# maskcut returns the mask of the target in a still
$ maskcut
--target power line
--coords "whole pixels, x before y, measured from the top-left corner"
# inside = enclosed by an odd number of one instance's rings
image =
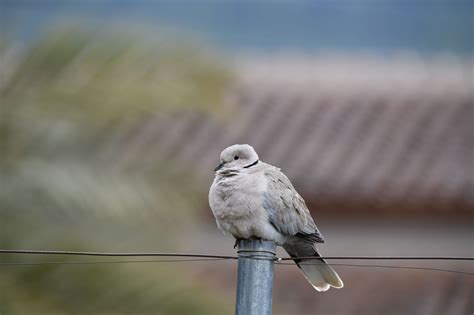
[[[182,253],[146,252],[101,252],[79,251],[38,250],[0,249],[0,254],[16,254],[39,255],[61,255],[107,257],[175,257],[175,259],[124,260],[90,261],[55,261],[33,262],[1,262],[0,266],[24,266],[47,265],[83,265],[106,264],[145,263],[170,263],[193,262],[203,262],[229,260],[234,260],[239,258],[237,256],[204,254]],[[276,265],[293,265],[293,263],[284,262],[295,259],[313,260],[319,260],[322,258],[328,260],[436,260],[459,261],[473,261],[474,257],[434,256],[332,256],[318,257],[314,256],[295,257],[275,258]],[[375,264],[358,264],[336,263],[330,263],[330,265],[346,267],[362,267],[385,268],[402,269],[423,270],[454,273],[469,275],[474,275],[474,273],[465,271],[427,267],[383,265]],[[260,257],[255,257],[249,256],[250,259],[263,259]],[[312,264],[319,264],[316,262],[306,262]]]
[[[196,262],[202,262],[215,261],[230,260],[227,258],[204,258],[202,259],[165,259],[159,260],[155,259],[151,260],[119,260],[97,261],[54,261],[32,262],[0,262],[0,266],[4,266],[41,265],[56,265],[54,264],[63,265],[79,265],[110,264],[136,263],[165,263]]]
[[[279,260],[292,260],[296,259],[315,260],[323,259],[328,260],[445,260],[468,261],[474,261],[474,257],[447,256],[324,256],[320,257],[314,256],[299,256],[297,257],[291,257],[279,258]]]
[[[68,251],[46,250],[8,250],[0,249],[0,254],[15,254],[52,255],[65,255],[88,256],[103,256],[126,257],[179,257],[202,258],[208,258],[231,259],[237,259],[237,256],[219,255],[202,254],[182,253],[141,252],[118,253],[108,252],[100,252],[78,251]]]
[[[79,251],[38,250],[27,250],[11,249],[13,250],[0,249],[0,254],[21,254],[44,255],[65,255],[88,256],[103,256],[126,257],[177,257],[227,259],[238,259],[238,256],[205,254],[181,253],[146,252],[101,252]],[[298,259],[313,260],[325,259],[328,260],[444,260],[467,261],[474,261],[474,257],[456,256],[325,256],[321,257],[313,256],[300,256],[298,257],[292,257],[276,258],[275,260],[281,261]]]
[[[421,270],[434,271],[463,274],[474,276],[474,273],[465,271],[448,269],[438,268],[425,267],[409,266],[395,266],[391,265],[365,264],[352,264],[334,263],[330,263],[328,264],[332,266],[353,267],[368,267],[381,268],[398,269]],[[294,265],[291,263],[285,263],[281,262],[283,263],[277,263],[277,265]]]
[[[171,263],[194,262],[204,262],[215,261],[232,260],[229,258],[211,258],[195,259],[189,258],[191,259],[164,259],[156,260],[158,259],[144,260],[118,260],[96,261],[55,261],[33,262],[4,262],[0,263],[0,266],[26,266],[49,265],[86,265],[109,264],[143,263]],[[356,264],[334,263],[329,264],[333,266],[350,267],[355,267],[396,269],[417,270],[434,271],[441,272],[454,273],[474,276],[474,273],[465,271],[448,269],[426,267],[408,266],[378,265],[380,264]],[[293,263],[289,263],[278,261],[277,260],[276,265],[294,265]],[[308,264],[323,264],[321,263],[313,262]],[[259,259],[258,256],[252,259]],[[253,257],[246,257],[249,258]]]

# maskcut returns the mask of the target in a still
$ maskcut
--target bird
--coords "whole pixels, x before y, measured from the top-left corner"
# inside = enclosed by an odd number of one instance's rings
[[[225,234],[231,234],[236,240],[236,245],[240,239],[257,239],[275,242],[279,246],[283,247],[299,268],[312,287],[319,292],[326,291],[331,287],[342,288],[344,284],[334,269],[318,254],[315,244],[326,242],[318,229],[303,199],[295,189],[286,175],[278,168],[259,160],[259,157],[253,147],[247,144],[234,144],[224,149],[220,155],[220,162],[214,171],[215,177],[209,191],[209,204],[217,223],[218,228]],[[311,257],[317,257],[313,259],[304,259],[298,257]]]

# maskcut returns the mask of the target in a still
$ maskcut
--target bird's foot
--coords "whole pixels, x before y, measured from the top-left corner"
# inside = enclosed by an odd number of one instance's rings
[[[238,247],[239,241],[240,243],[241,238],[236,238],[235,241],[234,245],[234,249],[237,249]]]

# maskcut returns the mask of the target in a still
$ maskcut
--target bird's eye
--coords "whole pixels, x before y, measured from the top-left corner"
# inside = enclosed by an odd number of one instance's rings
[[[237,154],[235,157],[234,155],[234,160],[238,160],[239,158],[239,156]]]

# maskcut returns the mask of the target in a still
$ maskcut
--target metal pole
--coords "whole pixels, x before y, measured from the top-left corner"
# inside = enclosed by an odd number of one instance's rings
[[[271,241],[251,240],[240,240],[238,244],[238,271],[237,286],[236,315],[271,315],[272,311],[272,296],[273,274],[273,268],[274,258],[276,254],[276,247],[275,243]]]

